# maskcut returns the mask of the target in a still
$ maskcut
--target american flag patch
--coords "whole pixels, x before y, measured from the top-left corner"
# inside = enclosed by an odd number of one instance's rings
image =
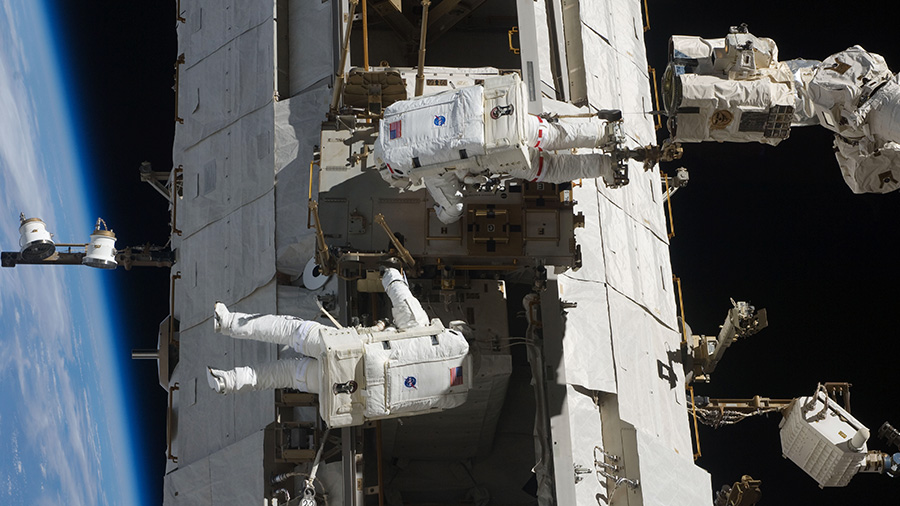
[[[390,139],[400,138],[402,134],[402,121],[397,121],[389,124],[389,135]]]
[[[450,368],[450,386],[457,386],[463,384],[463,366],[457,366],[459,367]]]

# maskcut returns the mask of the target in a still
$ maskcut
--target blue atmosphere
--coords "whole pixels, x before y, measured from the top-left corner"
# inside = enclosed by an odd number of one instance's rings
[[[81,266],[22,266],[0,269],[0,404],[0,500],[0,504],[62,505],[142,504],[136,477],[141,472],[135,458],[127,398],[123,395],[121,353],[114,338],[116,306],[106,287],[112,273]],[[19,212],[44,220],[57,243],[86,243],[102,205],[91,193],[91,163],[81,155],[79,134],[75,128],[76,97],[68,95],[65,70],[42,2],[31,0],[0,0],[0,188],[4,197],[0,201],[0,245],[3,251],[18,251]]]

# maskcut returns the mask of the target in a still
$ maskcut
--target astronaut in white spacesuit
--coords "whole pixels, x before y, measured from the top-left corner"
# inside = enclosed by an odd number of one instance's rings
[[[856,45],[820,61],[799,59],[778,62],[778,48],[773,40],[754,36],[742,25],[732,28],[725,38],[711,39],[689,36],[672,36],[670,43],[669,64],[663,80],[664,101],[672,142],[726,141],[731,142],[758,142],[775,145],[788,136],[791,126],[819,125],[834,132],[835,155],[846,183],[854,193],[887,193],[900,187],[900,78],[891,72],[882,57]]]
[[[424,186],[435,201],[436,216],[445,224],[460,220],[463,212],[463,186],[482,183],[493,177],[552,183],[566,183],[583,178],[602,178],[608,187],[621,186],[628,183],[626,159],[641,156],[623,148],[624,138],[618,129],[621,111],[586,112],[571,105],[544,99],[545,106],[558,108],[542,116],[528,115],[525,86],[515,73],[486,79],[483,86],[469,86],[438,94],[396,102],[385,109],[373,153],[382,176],[390,184],[403,190],[417,190]]]
[[[382,275],[382,284],[392,303],[394,327],[346,328],[339,329],[291,316],[232,313],[221,302],[215,305],[214,325],[217,332],[238,339],[248,339],[288,346],[305,357],[298,359],[283,359],[261,364],[224,370],[207,367],[207,376],[210,387],[219,393],[287,388],[320,394],[320,408],[324,419],[332,426],[354,425],[368,419],[415,414],[454,407],[465,402],[472,374],[468,343],[459,328],[466,328],[462,322],[451,322],[456,328],[444,328],[439,320],[430,321],[418,300],[412,295],[404,275],[395,268],[387,268]]]

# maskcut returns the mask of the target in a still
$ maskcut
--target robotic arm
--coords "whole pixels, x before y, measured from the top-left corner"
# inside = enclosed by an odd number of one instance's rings
[[[743,25],[730,28],[730,33],[720,40],[686,36],[673,36],[670,41],[669,63],[663,79],[664,105],[669,118],[668,125],[672,142],[726,141],[731,142],[758,142],[773,145],[788,137],[792,126],[820,125],[834,132],[836,157],[847,185],[856,193],[887,193],[900,187],[900,87],[899,77],[892,74],[882,57],[856,45],[821,61],[801,59],[779,62],[776,43],[770,39],[755,37]]]

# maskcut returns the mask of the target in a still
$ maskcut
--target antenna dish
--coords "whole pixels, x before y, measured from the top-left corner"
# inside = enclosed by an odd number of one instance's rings
[[[315,257],[312,257],[307,263],[303,272],[302,280],[305,287],[310,290],[316,290],[325,285],[329,278],[329,276],[324,275],[316,263]]]

